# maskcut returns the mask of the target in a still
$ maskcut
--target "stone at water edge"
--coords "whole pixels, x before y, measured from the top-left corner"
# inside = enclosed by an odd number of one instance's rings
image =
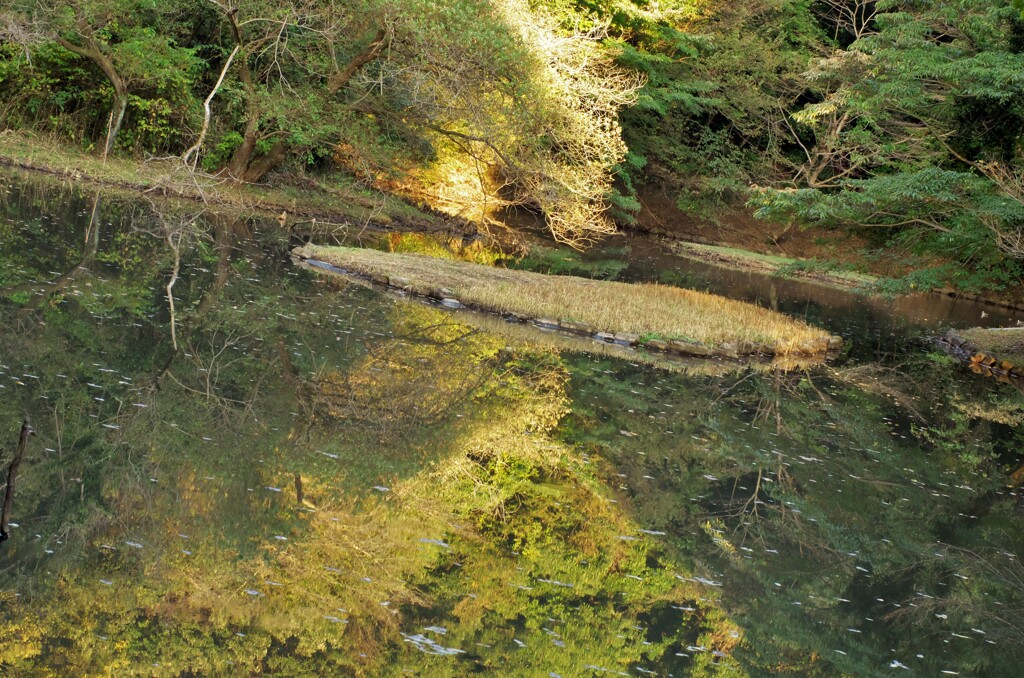
[[[735,343],[727,342],[720,345],[716,354],[720,356],[735,359],[739,357],[737,346]]]
[[[672,350],[688,355],[700,357],[711,357],[716,355],[715,351],[708,347],[698,344],[679,341],[670,341],[669,344]]]
[[[593,328],[589,325],[585,323],[566,319],[563,319],[558,322],[559,327],[570,331],[586,333],[587,334],[593,334],[594,332]]]

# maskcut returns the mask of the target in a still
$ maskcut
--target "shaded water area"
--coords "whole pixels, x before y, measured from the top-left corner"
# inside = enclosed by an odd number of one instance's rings
[[[0,545],[0,672],[13,675],[467,675],[891,675],[1016,675],[1024,654],[1024,501],[1007,480],[1021,464],[1024,399],[1017,388],[978,377],[917,340],[944,322],[967,323],[983,307],[920,301],[918,311],[846,297],[802,299],[785,286],[766,302],[846,335],[855,347],[834,364],[788,371],[714,362],[663,367],[539,339],[291,266],[288,240],[275,223],[203,212],[195,205],[157,204],[19,175],[2,175],[0,214],[0,458],[6,469],[26,413],[37,429],[18,474],[9,539]],[[724,284],[732,273],[701,272],[716,291],[748,298],[765,282]],[[682,282],[697,270],[668,260],[655,267]],[[165,290],[173,279],[174,325]]]
[[[578,274],[608,277],[631,282],[649,282],[681,286],[748,301],[802,319],[853,340],[848,351],[852,358],[867,361],[899,356],[924,335],[935,334],[940,327],[1015,326],[1018,320],[1024,322],[1024,311],[935,293],[923,293],[895,296],[862,293],[818,282],[755,271],[746,271],[678,256],[672,253],[672,241],[640,235],[620,235],[577,257],[581,262]],[[541,245],[550,248],[555,244],[542,238]]]

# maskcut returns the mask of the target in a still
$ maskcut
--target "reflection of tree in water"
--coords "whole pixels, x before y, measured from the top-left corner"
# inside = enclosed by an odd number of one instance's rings
[[[987,404],[992,394],[967,390],[935,366],[876,377],[889,391],[859,387],[864,374],[803,373],[689,377],[608,359],[523,349],[426,307],[403,305],[360,288],[313,281],[274,258],[282,244],[241,222],[212,217],[212,247],[204,235],[183,246],[178,284],[179,351],[170,346],[165,294],[174,256],[158,240],[114,225],[100,239],[93,270],[32,311],[22,296],[0,306],[5,390],[0,417],[14,423],[26,409],[41,431],[19,479],[16,527],[5,547],[4,598],[0,619],[0,667],[30,672],[62,666],[75,672],[159,673],[245,671],[302,674],[381,673],[396,665],[430,675],[461,675],[471,666],[494,673],[527,674],[541,667],[569,676],[600,668],[714,675],[733,671],[868,675],[884,670],[890,656],[930,673],[952,662],[969,673],[998,673],[1021,658],[1013,617],[1020,610],[1020,513],[993,470],[1017,434],[965,463],[948,398]],[[966,435],[981,446],[1010,430],[971,418]],[[944,656],[950,632],[965,631],[978,641]],[[14,285],[48,270],[23,253],[9,253],[34,267]],[[946,447],[925,439],[927,428],[946,431]],[[54,242],[72,266],[81,253]],[[917,415],[893,412],[895,401],[913,405]],[[423,652],[437,647],[465,654],[438,657]],[[994,654],[972,626],[1000,645]],[[83,238],[57,230],[50,239]]]
[[[390,336],[385,340],[367,343],[367,354],[354,370],[330,371],[318,376],[314,385],[316,403],[328,417],[372,430],[382,440],[410,434],[408,428],[434,425],[462,404],[491,378],[500,358],[493,339],[479,336],[479,331],[416,307],[407,307],[400,311],[411,318],[429,317],[440,322],[420,325],[406,321],[407,332]],[[480,360],[465,360],[467,355],[479,354]]]
[[[63,301],[31,311],[10,308],[17,319],[0,331],[22,338],[11,359],[36,371],[38,380],[11,409],[27,404],[48,422],[39,445],[52,451],[31,461],[16,548],[9,551],[21,571],[51,571],[4,612],[3,659],[7,666],[43,667],[59,656],[78,671],[146,671],[156,656],[169,665],[210,673],[230,664],[328,674],[383,666],[399,655],[415,665],[432,660],[403,644],[399,630],[414,636],[437,620],[452,626],[444,646],[473,648],[473,661],[500,667],[521,637],[539,647],[517,656],[522,671],[538,662],[571,667],[588,660],[612,667],[655,660],[681,631],[696,642],[708,620],[658,633],[659,642],[644,649],[642,631],[607,621],[639,618],[656,603],[665,608],[687,586],[656,566],[658,558],[647,542],[618,539],[634,532],[627,517],[605,501],[573,451],[548,435],[564,413],[566,376],[556,359],[509,351],[504,341],[455,322],[437,310],[384,303],[360,287],[319,294],[304,275],[288,277],[245,241],[225,246],[227,229],[216,223],[213,252],[199,238],[181,249],[177,352],[168,335],[165,290],[175,263],[156,237],[139,249],[113,229],[96,257],[112,261],[111,242],[130,281],[101,266],[89,271],[88,283],[73,280]],[[551,617],[568,625],[551,636],[541,629]],[[295,477],[300,478],[302,499],[287,494]],[[28,530],[42,534],[41,542],[23,539]],[[24,581],[11,570],[5,587]]]
[[[706,577],[725,581],[723,605],[743,626],[746,640],[736,655],[744,664],[764,670],[813,671],[815,666],[865,675],[882,670],[869,660],[888,655],[930,670],[971,667],[970,672],[1004,672],[1021,653],[1015,629],[998,621],[1004,612],[1018,609],[1024,597],[1016,582],[1021,542],[1008,525],[1019,525],[1012,496],[1001,488],[997,460],[1016,444],[1017,430],[993,429],[989,421],[971,421],[958,445],[948,434],[942,446],[929,441],[929,430],[953,431],[962,412],[948,406],[949,400],[992,402],[992,391],[955,388],[955,374],[927,363],[907,366],[902,381],[883,381],[885,388],[866,391],[850,382],[866,377],[822,371],[786,375],[750,374],[734,380],[672,381],[601,362],[578,365],[574,435],[611,460],[624,479],[618,481],[640,520],[672,533],[686,557],[698,558]],[[949,633],[965,633],[975,640],[949,654]],[[989,653],[987,641],[1000,642],[1001,655]],[[893,410],[892,402],[911,404],[905,411]]]

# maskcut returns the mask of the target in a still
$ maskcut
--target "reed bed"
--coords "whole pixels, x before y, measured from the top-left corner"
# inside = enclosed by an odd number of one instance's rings
[[[413,254],[396,254],[368,249],[306,246],[303,254],[357,274],[370,277],[386,277],[395,285],[409,288],[417,294],[437,296],[440,290],[468,306],[494,312],[536,319],[570,320],[588,325],[598,331],[691,342],[710,347],[749,345],[771,347],[777,354],[809,352],[807,347],[829,341],[829,333],[805,323],[755,305],[701,292],[656,284],[633,284],[593,280],[570,276],[554,276]]]

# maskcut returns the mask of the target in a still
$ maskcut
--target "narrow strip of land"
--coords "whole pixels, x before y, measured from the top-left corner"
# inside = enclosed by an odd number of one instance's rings
[[[765,254],[729,247],[717,246],[686,242],[679,242],[672,245],[673,252],[682,257],[746,271],[756,271],[849,289],[867,289],[879,281],[876,277],[861,273],[833,269],[815,261],[796,259],[782,256]]]
[[[525,320],[548,319],[562,328],[608,336],[628,343],[698,355],[789,354],[823,354],[842,342],[821,329],[758,306],[701,292],[661,285],[616,283],[568,276],[553,276],[412,254],[394,254],[370,249],[307,246],[296,252],[299,256],[326,262],[347,272],[425,296],[444,298],[481,310],[516,316]]]

